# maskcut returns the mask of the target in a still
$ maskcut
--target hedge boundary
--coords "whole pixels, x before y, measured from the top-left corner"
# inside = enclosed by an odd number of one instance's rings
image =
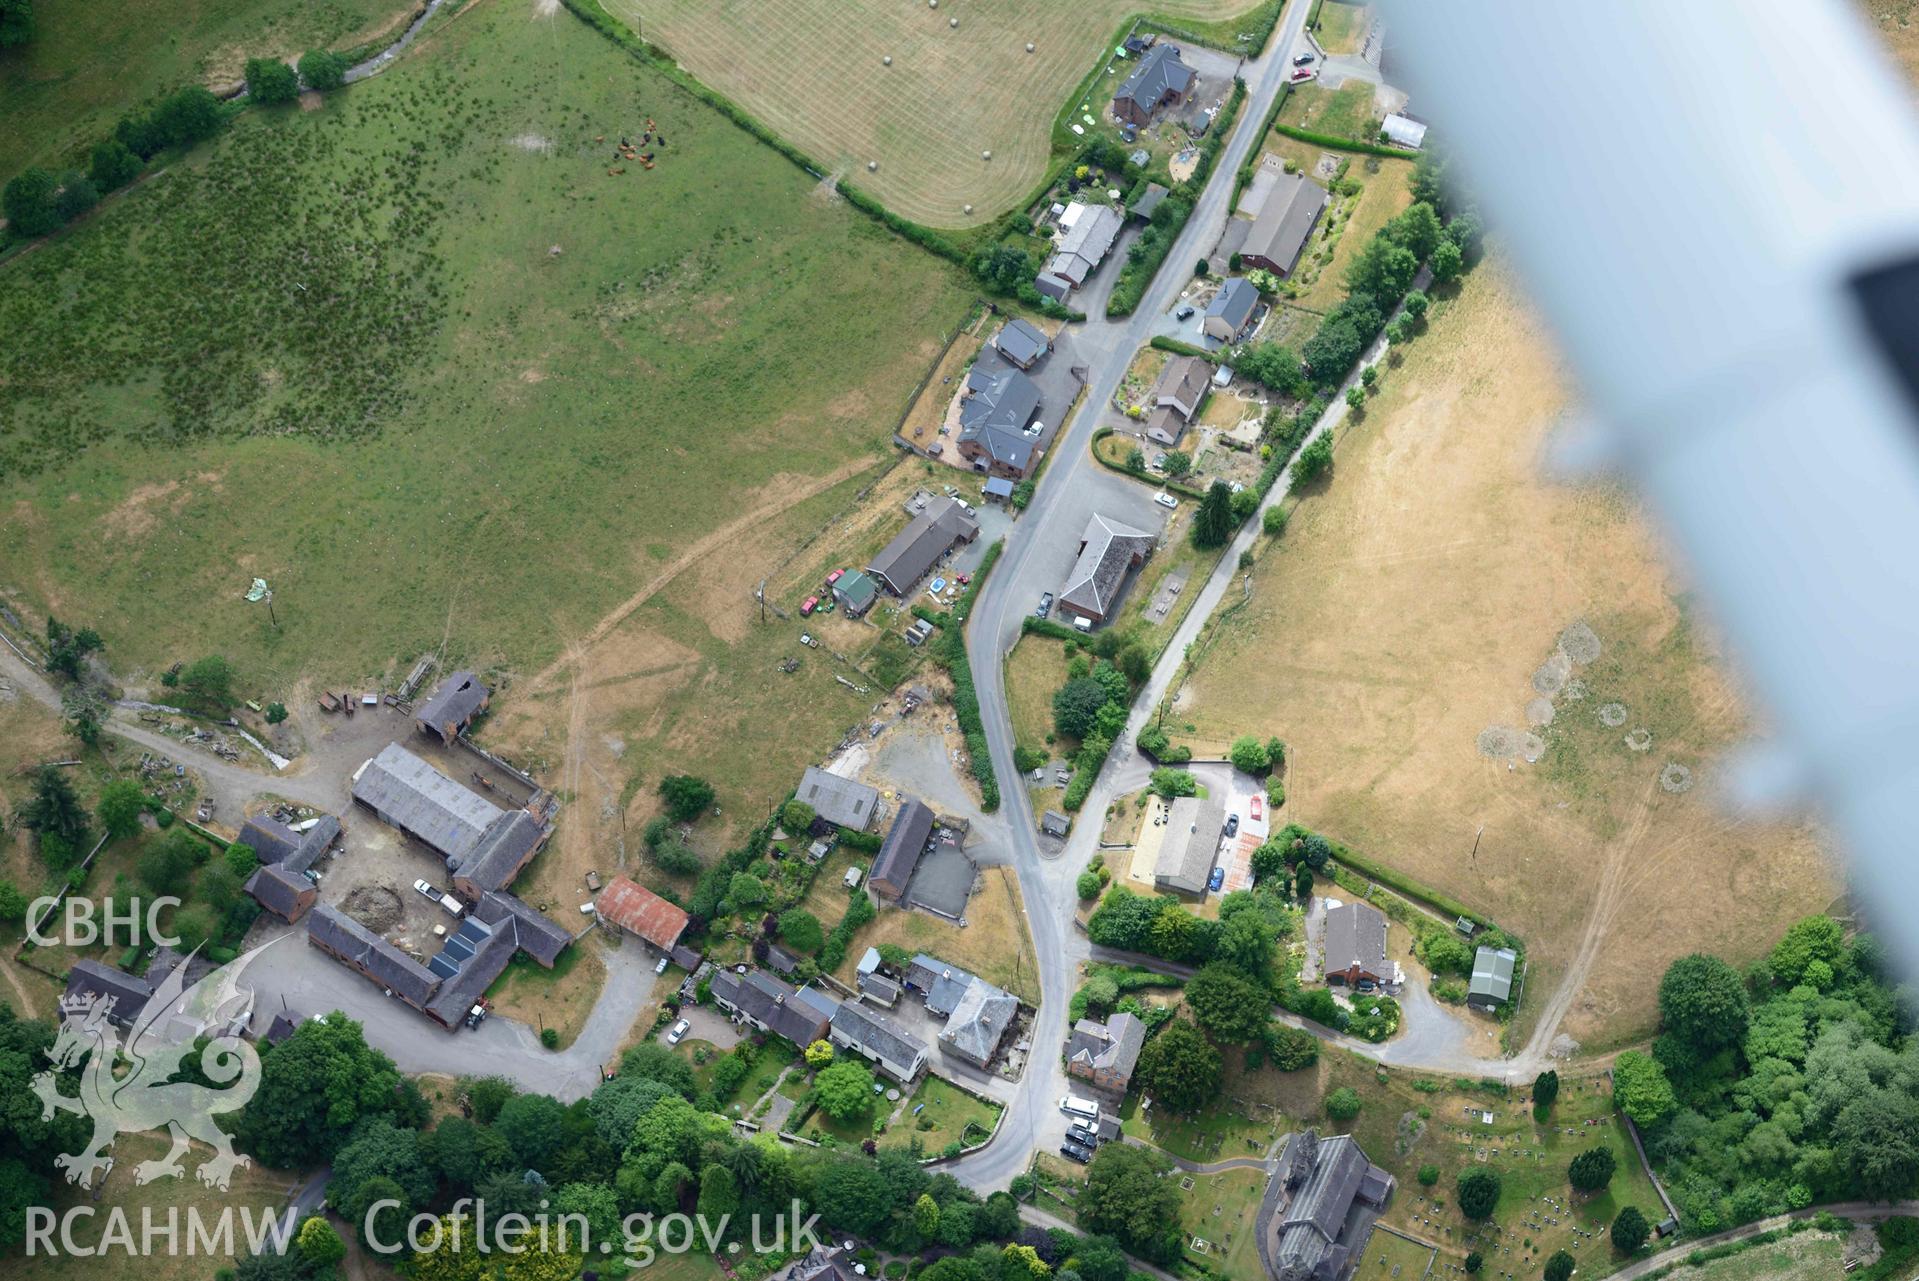
[[[1272,130],[1287,137],[1332,149],[1396,159],[1417,160],[1420,152],[1310,131],[1278,123],[1276,110]]]

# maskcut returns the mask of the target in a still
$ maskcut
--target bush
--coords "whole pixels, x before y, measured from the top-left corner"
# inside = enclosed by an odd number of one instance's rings
[[[185,146],[210,138],[222,129],[227,120],[219,100],[203,86],[191,85],[178,90],[160,101],[151,116],[152,127],[162,146]]]
[[[1270,767],[1271,761],[1266,745],[1254,736],[1246,735],[1235,739],[1230,746],[1228,755],[1235,768],[1250,774],[1260,773]]]
[[[100,192],[111,192],[124,186],[136,176],[142,167],[141,159],[116,138],[109,138],[95,145],[90,158],[89,175],[94,185]]]
[[[552,1027],[546,1027],[541,1030],[540,1035],[541,1045],[550,1050],[558,1050],[560,1041],[560,1035],[557,1029]]]
[[[1351,1087],[1339,1087],[1326,1098],[1325,1105],[1327,1115],[1336,1122],[1348,1122],[1358,1115],[1362,1107],[1360,1096]]]
[[[1024,774],[1043,767],[1048,759],[1045,753],[1024,745],[1019,745],[1014,748],[1014,760],[1016,769]]]
[[[1163,798],[1188,797],[1196,795],[1198,786],[1196,777],[1190,771],[1162,767],[1152,770],[1150,789]]]
[[[55,202],[58,183],[53,175],[38,167],[30,167],[8,182],[0,195],[0,209],[4,210],[11,232],[19,238],[31,238],[47,234],[59,227],[61,220]]]
[[[1631,1254],[1639,1250],[1650,1236],[1650,1225],[1643,1213],[1636,1206],[1629,1206],[1621,1210],[1611,1226],[1610,1234],[1612,1243],[1616,1249],[1625,1254]]]
[[[1076,883],[1077,896],[1083,901],[1089,901],[1098,897],[1102,887],[1103,883],[1097,873],[1089,870],[1080,874]]]
[[[1496,1208],[1501,1189],[1500,1178],[1489,1170],[1472,1170],[1460,1175],[1458,1182],[1457,1201],[1462,1214],[1469,1219],[1481,1221],[1489,1218]]]
[[[349,62],[343,55],[323,50],[311,50],[302,55],[298,64],[298,75],[308,88],[324,92],[342,87]]]
[[[1418,1182],[1423,1186],[1428,1187],[1435,1186],[1439,1180],[1441,1173],[1438,1166],[1431,1164],[1421,1165],[1417,1173]]]
[[[248,95],[254,102],[264,105],[273,105],[291,102],[297,98],[299,91],[299,78],[294,69],[279,59],[257,58],[246,61],[244,72]]]

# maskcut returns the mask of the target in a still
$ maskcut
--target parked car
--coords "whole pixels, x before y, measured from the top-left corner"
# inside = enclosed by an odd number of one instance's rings
[[[1077,1142],[1089,1148],[1097,1147],[1099,1140],[1096,1132],[1091,1127],[1076,1123],[1069,1126],[1068,1131],[1068,1140]]]
[[[825,579],[825,586],[830,588],[842,578],[846,571],[843,568],[832,571]]]
[[[820,602],[818,596],[810,596],[803,601],[799,612],[804,616],[810,616],[818,607]]]
[[[1256,794],[1251,797],[1249,810],[1251,819],[1260,820],[1263,814],[1262,797]]]
[[[1293,83],[1298,83],[1306,80],[1312,78],[1313,72],[1308,68],[1301,67],[1292,72],[1289,80]]]
[[[1052,593],[1043,593],[1035,610],[1035,617],[1046,618],[1049,614],[1054,602],[1054,597]]]
[[[1357,992],[1362,993],[1370,993],[1376,991],[1378,986],[1372,979],[1361,978],[1356,985]]]
[[[655,974],[663,974],[669,965],[670,957],[662,955],[659,959],[655,967]]]
[[[1208,886],[1209,892],[1218,892],[1223,888],[1224,872],[1224,867],[1215,867],[1209,878]]]
[[[585,884],[590,891],[599,891],[602,887],[601,879],[596,869],[589,869],[585,875]]]
[[[429,882],[423,879],[417,879],[414,883],[414,888],[420,893],[437,903],[441,901],[441,892]]]
[[[1293,65],[1297,67],[1310,65],[1314,60],[1314,55],[1310,52],[1305,52],[1298,55],[1293,58]]]
[[[1237,813],[1232,813],[1227,816],[1224,829],[1226,836],[1231,837],[1236,835],[1238,831],[1240,821]]]
[[[669,1045],[677,1045],[686,1035],[690,1030],[690,1023],[685,1019],[681,1019],[673,1025],[668,1034],[667,1041]]]
[[[1092,1152],[1084,1146],[1080,1144],[1068,1142],[1061,1145],[1060,1153],[1068,1159],[1081,1164],[1089,1164],[1092,1158]]]
[[[1175,313],[1175,319],[1181,321],[1187,320],[1195,314],[1196,308],[1190,304],[1184,304],[1177,309]]]
[[[1162,491],[1155,495],[1154,502],[1169,510],[1176,509],[1178,500],[1168,493]]]

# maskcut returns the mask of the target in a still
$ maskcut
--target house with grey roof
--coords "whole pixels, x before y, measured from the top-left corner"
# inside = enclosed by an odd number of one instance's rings
[[[921,952],[914,957],[904,976],[905,985],[922,993],[929,1012],[944,1017],[954,1012],[969,988],[980,981],[971,972]]]
[[[374,812],[382,821],[421,841],[450,861],[462,859],[477,848],[490,825],[503,814],[501,808],[434,768],[430,763],[394,742],[362,766],[352,779],[352,798]]]
[[[808,766],[804,772],[796,792],[796,799],[812,807],[817,818],[844,830],[863,832],[870,828],[881,811],[881,798],[877,789],[852,779],[833,774],[816,766]]]
[[[911,1084],[927,1066],[928,1052],[923,1042],[898,1022],[859,1002],[843,1002],[832,1018],[828,1038],[834,1046],[857,1053],[872,1062],[886,1075],[900,1084]]]
[[[986,360],[983,353],[968,372],[959,406],[959,430],[956,436],[957,451],[979,471],[1014,480],[1023,478],[1034,459],[1036,438],[1026,430],[1040,411],[1040,394],[1037,384],[1021,370],[999,359]]]
[[[817,1013],[821,1018],[829,1022],[841,1003],[838,999],[812,984],[808,983],[799,987],[794,994],[794,1000]],[[825,1039],[823,1035],[815,1039]]]
[[[1206,334],[1227,343],[1233,343],[1249,321],[1259,301],[1259,290],[1247,278],[1235,276],[1225,280],[1207,307],[1203,319],[1203,327]],[[1206,372],[1211,375],[1210,367]]]
[[[128,1025],[142,1013],[154,990],[154,984],[143,978],[91,959],[80,959],[70,967],[62,999],[63,1004],[71,1006],[89,997],[97,1001],[112,1000],[109,1021],[119,1025]]]
[[[1146,422],[1146,433],[1149,439],[1168,448],[1176,447],[1191,421],[1200,411],[1212,383],[1213,365],[1199,357],[1188,355],[1175,355],[1168,359],[1150,394],[1151,407]]]
[[[1062,216],[1053,254],[1048,258],[1042,274],[1067,281],[1072,288],[1079,288],[1095,272],[1117,239],[1124,225],[1121,215],[1108,205],[1073,202]]]
[[[866,572],[897,597],[907,597],[940,560],[956,547],[974,541],[980,527],[971,512],[950,497],[940,496],[932,499],[884,549],[866,567]]]
[[[793,1261],[772,1276],[771,1281],[868,1281],[865,1268],[856,1262],[849,1251],[830,1246],[816,1246],[805,1255]]]
[[[942,1051],[980,1068],[989,1067],[1017,1013],[1019,1000],[996,986],[975,978],[960,996],[937,1038]]]
[[[244,891],[265,910],[289,923],[299,921],[317,900],[317,885],[303,873],[290,872],[280,864],[266,864],[255,869],[243,886]]]
[[[1273,1281],[1345,1281],[1361,1256],[1375,1219],[1390,1198],[1395,1182],[1390,1174],[1370,1162],[1353,1137],[1342,1135],[1322,1139],[1310,1128],[1291,1137],[1258,1212],[1255,1225],[1261,1259]]]
[[[1023,318],[1014,318],[1006,323],[993,340],[993,345],[1006,360],[1021,370],[1030,370],[1052,350],[1052,339],[1036,326]]]
[[[1121,121],[1142,128],[1151,122],[1154,114],[1161,106],[1182,101],[1192,91],[1198,80],[1197,73],[1182,60],[1180,46],[1161,41],[1149,49],[1115,95],[1112,104],[1112,114]]]
[[[913,873],[933,834],[934,816],[932,810],[917,799],[909,798],[899,808],[868,876],[868,884],[876,892],[896,902],[903,898]]]
[[[1140,220],[1150,222],[1154,213],[1170,192],[1167,188],[1155,182],[1149,182],[1137,200],[1131,206],[1129,212]]]
[[[1172,801],[1154,873],[1155,887],[1162,890],[1191,895],[1205,894],[1210,875],[1216,861],[1222,835],[1225,809],[1223,797],[1212,795],[1205,797],[1179,797]]]
[[[792,986],[756,968],[743,976],[726,969],[716,972],[709,981],[709,990],[717,1005],[759,1030],[783,1037],[801,1048],[826,1037],[833,1012],[821,1010],[813,999],[801,999]]]
[[[1383,982],[1393,977],[1393,967],[1387,956],[1387,919],[1381,911],[1364,902],[1352,902],[1329,908],[1325,914],[1323,972],[1328,983],[1356,984],[1361,981]]]
[[[1039,822],[1040,831],[1049,836],[1065,838],[1071,831],[1071,820],[1064,814],[1050,809],[1043,812]]]
[[[456,892],[469,899],[476,899],[489,892],[503,889],[510,884],[546,842],[552,829],[526,810],[516,809],[503,813],[487,826],[479,842],[469,854],[457,859],[449,857],[448,865]]]
[[[1129,1013],[1116,1011],[1103,1023],[1084,1017],[1075,1023],[1066,1048],[1066,1069],[1069,1075],[1090,1081],[1097,1087],[1123,1094],[1127,1090],[1145,1039],[1144,1021]]]
[[[1243,264],[1261,268],[1283,277],[1292,274],[1303,248],[1329,201],[1328,192],[1302,173],[1277,175],[1239,250]]]
[[[303,873],[310,869],[340,837],[342,830],[339,819],[331,815],[320,816],[302,830],[298,830],[268,815],[262,814],[246,819],[235,842],[252,848],[259,863],[276,865],[291,873]]]
[[[443,680],[416,715],[416,725],[421,733],[437,738],[448,747],[463,734],[487,707],[490,699],[490,691],[471,671],[456,671]]]
[[[870,1002],[889,1008],[896,1005],[902,993],[900,985],[892,979],[875,971],[862,973],[857,976],[857,985],[861,994]]]
[[[1095,513],[1082,534],[1078,554],[1057,601],[1058,609],[1097,624],[1103,622],[1114,613],[1130,571],[1142,564],[1154,548],[1155,538],[1151,534]]]
[[[1476,952],[1467,1000],[1469,1007],[1488,1012],[1495,1011],[1511,998],[1517,956],[1515,950],[1481,945]]]

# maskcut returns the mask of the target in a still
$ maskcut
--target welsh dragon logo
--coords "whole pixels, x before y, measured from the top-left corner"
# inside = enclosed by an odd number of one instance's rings
[[[252,994],[237,987],[239,973],[259,948],[185,986],[190,957],[178,963],[131,1020],[115,1019],[116,998],[90,995],[62,1003],[63,1020],[48,1056],[53,1066],[34,1078],[33,1089],[43,1102],[43,1120],[62,1110],[91,1118],[94,1129],[83,1151],[55,1157],[67,1180],[87,1188],[111,1166],[109,1151],[117,1134],[168,1129],[173,1146],[161,1159],[141,1162],[134,1170],[137,1184],[181,1174],[191,1139],[215,1150],[196,1170],[200,1182],[225,1191],[235,1170],[252,1162],[233,1150],[231,1138],[215,1124],[214,1115],[243,1108],[258,1088],[261,1068],[255,1049],[228,1029],[244,1027],[251,1017]],[[59,1077],[84,1061],[77,1096],[59,1093]],[[190,1068],[199,1080],[174,1079]],[[202,1034],[211,1038],[196,1054],[195,1043]],[[128,1023],[126,1043],[121,1042],[120,1023]]]

